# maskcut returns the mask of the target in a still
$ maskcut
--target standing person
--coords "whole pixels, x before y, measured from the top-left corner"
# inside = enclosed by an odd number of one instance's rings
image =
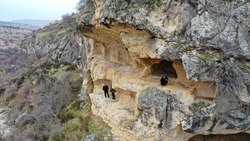
[[[164,77],[167,83],[168,83],[168,78],[166,74]]]
[[[161,118],[160,122],[157,127],[157,141],[161,141],[162,139],[161,134],[161,130],[163,127],[163,122],[162,124],[163,120]]]
[[[112,88],[112,85],[110,91],[112,95],[112,99],[115,100],[115,94],[116,90]]]
[[[107,84],[104,84],[103,89],[105,97],[105,98],[108,97],[109,99],[109,93],[108,92],[109,88]]]
[[[160,82],[162,86],[166,85],[168,83],[168,79],[167,75],[165,75],[161,77]]]

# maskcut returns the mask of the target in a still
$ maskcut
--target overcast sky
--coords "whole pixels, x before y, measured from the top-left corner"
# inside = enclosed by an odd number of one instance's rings
[[[0,0],[0,21],[8,21],[20,19],[30,19],[51,20],[57,20],[61,19],[61,16],[67,13],[71,13],[75,11],[76,11],[76,4],[77,4],[79,0]]]

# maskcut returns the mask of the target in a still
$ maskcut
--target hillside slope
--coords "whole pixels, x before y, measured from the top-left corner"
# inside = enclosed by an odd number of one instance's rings
[[[1,68],[0,75],[0,100],[1,106],[0,119],[0,140],[9,141],[41,141],[48,140],[52,141],[73,140],[80,140],[91,133],[96,133],[100,139],[108,139],[112,138],[107,126],[98,118],[92,115],[88,103],[79,98],[81,93],[83,80],[82,69],[86,64],[84,59],[86,55],[85,46],[87,50],[87,41],[77,30],[75,26],[76,17],[73,16],[57,22],[35,32],[28,36],[21,42],[15,42],[16,48],[11,57],[7,56],[7,60],[11,59],[11,61],[6,61]],[[16,32],[11,35],[21,38]],[[5,51],[2,55],[6,55]]]

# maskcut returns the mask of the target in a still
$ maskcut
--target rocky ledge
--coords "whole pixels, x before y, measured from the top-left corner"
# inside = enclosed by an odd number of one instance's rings
[[[242,134],[238,134],[244,132],[243,136],[249,137],[250,130],[250,55],[250,30],[250,3],[246,0],[225,1],[221,0],[122,0],[85,0],[78,19],[78,27],[89,43],[87,61],[85,73],[84,88],[89,96],[92,103],[92,110],[94,114],[99,116],[111,127],[115,140],[157,140],[180,141],[197,139],[202,135],[221,134],[237,134],[239,138]],[[117,100],[105,99],[102,90],[102,83],[107,83],[117,91]],[[167,86],[161,86],[159,82],[160,77],[166,73],[169,77],[169,82]]]

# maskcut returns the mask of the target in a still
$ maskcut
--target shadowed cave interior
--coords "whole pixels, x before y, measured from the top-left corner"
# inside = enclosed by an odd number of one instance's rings
[[[152,65],[151,68],[151,75],[155,76],[159,76],[166,75],[171,78],[175,78],[175,79],[177,78],[177,74],[175,69],[174,68],[172,64],[173,63],[166,60],[163,60],[158,63]]]

